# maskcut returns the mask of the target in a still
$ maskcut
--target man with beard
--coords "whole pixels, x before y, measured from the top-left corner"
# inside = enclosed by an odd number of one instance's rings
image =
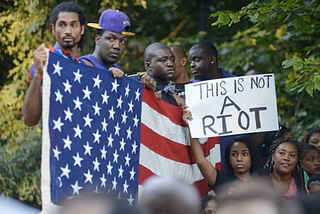
[[[61,56],[79,63],[86,64],[78,57],[77,48],[83,49],[86,42],[86,30],[85,26],[87,21],[84,13],[76,3],[72,2],[63,2],[55,7],[52,11],[49,18],[49,26],[55,38],[56,42],[55,46],[49,46],[49,51]],[[24,121],[26,125],[31,126],[38,124],[42,114],[42,82],[43,68],[47,60],[47,55],[45,46],[43,43],[39,48],[34,51],[33,56],[34,63],[29,72],[29,77],[30,85],[25,98],[22,111],[23,111]]]
[[[145,69],[148,75],[149,75],[154,79],[157,84],[156,88],[154,90],[159,97],[163,100],[173,105],[179,106],[176,100],[173,95],[174,91],[174,88],[170,87],[171,85],[168,86],[170,80],[174,80],[175,64],[175,57],[170,48],[164,44],[157,42],[147,46],[144,52],[144,63]]]

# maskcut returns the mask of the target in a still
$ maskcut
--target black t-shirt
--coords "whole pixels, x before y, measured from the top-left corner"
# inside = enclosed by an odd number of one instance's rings
[[[217,169],[217,174],[216,181],[214,185],[209,185],[214,191],[217,194],[222,193],[226,193],[231,194],[234,190],[233,185],[235,181],[250,182],[251,179],[247,180],[249,181],[244,181],[233,175],[230,175],[225,173],[218,170]],[[269,177],[267,176],[259,175],[255,175],[253,176],[258,177],[265,182],[271,186],[269,187],[274,187]]]
[[[186,82],[188,83],[181,83],[173,84],[175,87],[175,91],[179,97],[183,98],[184,100],[185,98],[185,90],[184,86],[189,83],[191,82]]]
[[[209,185],[214,191],[217,194],[218,191],[221,191],[221,186],[225,186],[226,191],[228,191],[228,193],[233,191],[232,182],[235,181],[242,180],[237,177],[233,175],[233,176],[226,173],[222,172],[218,170],[217,169],[217,174],[216,181],[214,185]],[[230,183],[230,185],[227,184]],[[224,191],[223,189],[222,191]]]

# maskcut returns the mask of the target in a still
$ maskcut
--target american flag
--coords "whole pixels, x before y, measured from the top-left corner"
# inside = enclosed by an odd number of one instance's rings
[[[113,79],[111,72],[75,63],[50,53],[46,72],[44,72],[43,95],[43,135],[42,158],[42,188],[43,214],[48,213],[65,199],[75,197],[88,190],[97,192],[104,190],[116,193],[120,197],[125,199],[133,206],[137,197],[138,191],[143,191],[142,182],[151,175],[165,175],[178,177],[198,187],[202,195],[211,191],[196,165],[191,153],[188,129],[182,121],[182,108],[173,106],[155,97],[153,91],[143,88],[142,84],[124,77],[119,79]],[[203,141],[204,152],[208,159],[218,167],[220,162],[220,150],[218,137]]]
[[[131,205],[137,192],[139,153],[142,84],[127,78],[113,79],[111,72],[78,64],[50,53],[47,71],[44,76],[43,93],[43,149],[43,159],[47,159],[48,163],[42,166],[50,168],[47,179],[42,170],[42,177],[50,187],[50,202],[58,206],[67,197],[74,197],[80,195],[82,191],[89,190],[98,192],[102,189],[117,193],[122,198],[126,198]]]

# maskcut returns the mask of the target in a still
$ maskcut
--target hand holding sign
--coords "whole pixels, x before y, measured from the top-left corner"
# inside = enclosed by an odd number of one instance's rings
[[[182,118],[184,122],[188,125],[189,125],[189,121],[191,121],[193,119],[192,116],[191,112],[189,111],[188,106],[185,105],[183,108],[183,116]]]
[[[193,120],[189,122],[192,137],[195,138],[220,136],[269,131],[278,129],[278,120],[275,89],[274,78],[274,74],[265,74],[261,75],[247,76],[210,80],[185,85],[186,95],[186,103],[189,109],[192,114]]]

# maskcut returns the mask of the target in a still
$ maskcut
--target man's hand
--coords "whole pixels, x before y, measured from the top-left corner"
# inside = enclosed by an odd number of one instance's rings
[[[156,91],[158,92],[154,92],[155,96],[160,100],[162,95],[162,92],[160,91]]]
[[[188,106],[184,105],[183,108],[183,114],[182,118],[184,122],[188,125],[189,125],[189,121],[191,121],[193,119],[192,116],[191,112],[189,111]]]
[[[156,81],[149,75],[145,73],[143,75],[142,73],[141,80],[141,81],[144,87],[146,87],[146,88],[151,90],[155,90],[155,89],[157,85]]]
[[[121,70],[115,67],[112,67],[108,69],[113,73],[113,77],[117,79],[122,78],[124,74],[125,73]]]
[[[175,93],[173,93],[173,95],[177,102],[178,103],[182,106],[185,106],[185,99],[184,99],[180,97]]]
[[[43,45],[42,43],[33,53],[33,57],[35,68],[35,75],[39,75],[41,78],[43,74],[43,68],[46,63],[47,59],[47,54],[44,43]]]

